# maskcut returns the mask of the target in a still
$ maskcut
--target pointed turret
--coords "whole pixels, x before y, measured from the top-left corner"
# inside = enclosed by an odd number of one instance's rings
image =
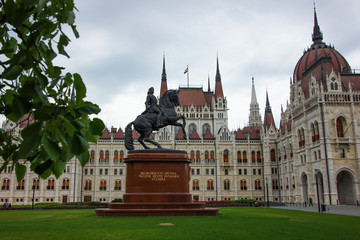
[[[219,68],[219,64],[218,57],[217,58],[217,65],[216,76],[215,81],[216,79],[215,86],[215,93],[216,101],[219,97],[224,98],[223,93],[222,85],[221,81],[221,77]]]
[[[210,85],[210,76],[208,74],[208,92],[211,92]]]
[[[267,131],[272,125],[274,129],[276,129],[274,120],[272,112],[270,105],[268,96],[268,92],[266,92],[266,104],[264,120],[264,127]]]
[[[322,43],[323,37],[323,35],[321,31],[320,32],[320,27],[319,27],[317,18],[316,9],[314,5],[314,24],[312,38],[314,44],[318,44]]]
[[[167,91],[167,78],[165,66],[165,53],[163,56],[163,64],[162,75],[161,82],[160,97]]]
[[[250,109],[249,122],[249,126],[261,126],[262,122],[261,121],[260,110],[259,105],[257,101],[255,88],[254,83],[254,78],[252,78],[252,87],[251,98]]]

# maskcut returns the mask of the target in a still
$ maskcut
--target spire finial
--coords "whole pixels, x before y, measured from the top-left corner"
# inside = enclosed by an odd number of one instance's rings
[[[314,2],[314,24],[312,38],[314,44],[321,44],[323,39],[323,35],[318,24],[317,16],[316,12],[315,1]]]
[[[210,77],[208,73],[208,92],[210,92],[211,91],[210,86]]]

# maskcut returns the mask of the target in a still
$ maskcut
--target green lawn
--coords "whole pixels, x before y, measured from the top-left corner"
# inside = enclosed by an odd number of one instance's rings
[[[276,239],[307,239],[324,239],[328,240],[335,239],[345,239],[354,240],[360,238],[360,218],[356,217],[296,211],[276,209],[240,207],[242,208],[221,208],[220,212],[224,215],[215,217],[96,217],[94,210],[24,210],[0,211],[0,239],[45,239],[50,240],[63,239],[119,239],[123,240],[128,239],[179,239],[190,240],[199,239],[203,240],[214,239],[218,240],[229,239],[259,239],[263,240]],[[159,224],[171,222],[172,226]]]

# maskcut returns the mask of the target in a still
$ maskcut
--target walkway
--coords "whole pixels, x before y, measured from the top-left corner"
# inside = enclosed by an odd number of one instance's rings
[[[326,212],[323,213],[325,214],[327,213],[332,214],[346,215],[353,216],[360,216],[360,206],[352,205],[326,205]],[[318,205],[314,205],[314,206],[307,207],[299,206],[275,206],[271,208],[274,208],[285,209],[292,210],[296,210],[314,212],[318,212]],[[266,202],[265,205],[266,207]]]

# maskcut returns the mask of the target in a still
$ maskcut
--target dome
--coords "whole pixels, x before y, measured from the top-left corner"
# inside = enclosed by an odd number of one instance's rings
[[[306,51],[304,53],[297,63],[294,70],[293,79],[294,83],[296,81],[302,80],[304,76],[308,71],[312,69],[320,63],[331,63],[332,67],[335,72],[342,72],[349,73],[351,70],[350,66],[344,57],[337,51],[333,47],[326,45],[323,41],[323,35],[318,24],[317,17],[315,9],[314,10],[314,25],[312,38],[313,42],[312,46]]]
[[[306,72],[319,62],[324,62],[331,63],[335,72],[347,72],[351,71],[350,66],[346,60],[338,51],[334,49],[334,47],[329,46],[324,43],[314,43],[311,48],[304,52],[303,56],[300,58],[295,67],[293,76],[294,82],[302,79]]]

